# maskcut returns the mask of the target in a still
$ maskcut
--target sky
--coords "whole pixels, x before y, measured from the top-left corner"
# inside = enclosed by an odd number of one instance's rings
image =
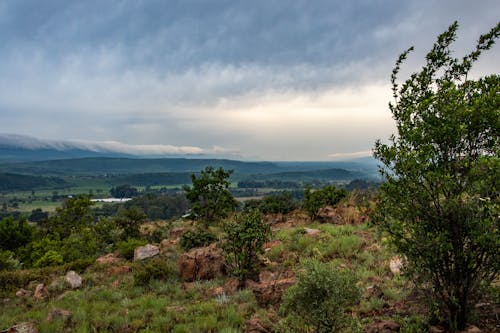
[[[480,35],[489,31],[500,19],[500,2],[496,0],[473,1],[463,0],[362,0],[358,1],[316,0],[167,0],[133,1],[89,0],[85,1],[53,0],[1,0],[0,8],[0,133],[27,135],[44,140],[71,141],[119,146],[123,149],[153,151],[223,154],[249,160],[269,160],[322,161],[370,155],[376,139],[386,139],[396,130],[388,106],[391,96],[389,81],[394,62],[402,51],[413,45],[415,50],[403,65],[401,79],[422,67],[425,53],[431,48],[437,36],[456,20],[460,23],[458,38],[453,47],[456,56],[460,57],[471,51]],[[500,72],[500,46],[496,45],[480,59],[473,72],[477,76]]]

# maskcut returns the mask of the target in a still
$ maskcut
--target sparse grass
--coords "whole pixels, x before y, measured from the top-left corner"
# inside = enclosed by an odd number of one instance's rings
[[[46,282],[49,287],[50,297],[42,301],[14,297],[15,287],[0,294],[9,298],[9,302],[0,302],[0,330],[22,321],[38,321],[40,332],[238,332],[244,331],[245,322],[255,314],[279,330],[280,317],[268,318],[268,310],[259,307],[251,290],[244,289],[233,294],[213,295],[210,290],[225,285],[226,277],[184,285],[176,275],[176,259],[183,251],[178,245],[170,248],[168,253],[148,262],[123,262],[133,268],[131,272],[113,275],[109,273],[109,266],[94,264],[86,269],[82,275],[84,283],[82,290],[70,290],[63,278],[65,272],[56,267],[49,270],[34,270],[27,274],[37,280]],[[392,255],[373,228],[366,224],[345,225],[321,224],[317,223],[306,226],[322,231],[319,235],[306,235],[303,227],[287,227],[276,232],[271,239],[283,241],[263,255],[271,262],[262,270],[281,272],[301,269],[301,259],[314,258],[351,271],[357,277],[359,287],[363,291],[370,286],[376,285],[383,293],[383,297],[375,297],[363,292],[361,303],[353,309],[355,319],[364,325],[378,318],[387,318],[387,308],[404,300],[407,295],[407,281],[402,276],[392,276],[388,268],[388,261]],[[392,319],[402,323],[401,333],[413,333],[424,327],[425,319],[417,314],[411,317],[398,317],[396,310]],[[48,323],[47,316],[53,308],[61,308],[73,312],[71,320],[67,321],[60,319]],[[171,222],[171,227],[185,227],[189,225],[188,221],[178,220]],[[26,288],[31,283],[29,278],[17,281]],[[220,227],[214,226],[209,230],[217,235],[221,234]],[[155,262],[165,264],[161,268]]]

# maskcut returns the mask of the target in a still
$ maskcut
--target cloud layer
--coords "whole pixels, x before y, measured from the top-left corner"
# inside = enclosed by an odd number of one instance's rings
[[[109,141],[148,147],[196,147],[209,152],[215,145],[240,152],[247,158],[274,160],[325,160],[337,155],[370,150],[375,139],[388,137],[394,129],[387,106],[391,94],[387,84],[394,60],[403,49],[415,44],[417,51],[404,66],[402,74],[416,70],[437,35],[456,19],[461,25],[456,46],[458,56],[472,49],[475,39],[495,25],[500,6],[497,1],[368,1],[353,3],[345,1],[152,1],[143,2],[129,1],[12,1],[0,2],[0,37],[3,43],[0,53],[0,132],[17,133],[55,140]],[[499,71],[498,57],[499,49],[497,45],[478,65],[476,75]]]

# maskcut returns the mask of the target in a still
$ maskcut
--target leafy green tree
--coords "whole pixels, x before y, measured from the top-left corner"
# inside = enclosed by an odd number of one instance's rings
[[[499,206],[500,158],[500,76],[490,75],[472,81],[469,75],[472,65],[478,58],[482,51],[490,49],[500,32],[500,22],[487,34],[481,36],[475,50],[461,59],[451,57],[450,44],[456,39],[457,22],[440,35],[426,58],[426,62],[421,71],[413,74],[400,86],[396,82],[401,63],[405,60],[412,47],[400,56],[393,71],[391,79],[395,101],[389,105],[397,126],[398,133],[390,138],[390,143],[384,144],[379,141],[375,144],[374,155],[383,163],[382,174],[385,180],[379,191],[378,220],[381,228],[391,234],[393,244],[408,260],[409,273],[432,286],[437,301],[441,304],[452,331],[461,330],[465,327],[475,303],[481,295],[482,287],[497,278],[500,268]]]
[[[263,223],[260,211],[256,210],[252,210],[243,212],[236,216],[234,221],[227,222],[224,227],[225,235],[222,246],[225,253],[227,261],[232,273],[237,276],[241,284],[248,278],[254,279],[258,277],[259,270],[258,266],[259,262],[258,255],[263,253],[262,245],[269,239],[270,233],[270,227]]]
[[[140,208],[136,207],[132,207],[127,209],[121,210],[118,215],[115,219],[116,225],[123,229],[125,238],[136,238],[140,236],[140,227],[141,223],[146,219],[146,215]]]
[[[110,189],[110,193],[113,197],[118,198],[130,198],[138,195],[138,189],[130,185],[124,184],[126,185],[121,185],[114,187]]]
[[[191,210],[195,217],[203,221],[205,228],[211,223],[223,218],[227,217],[229,212],[234,211],[238,204],[228,189],[230,184],[229,177],[233,171],[227,171],[222,168],[215,169],[209,165],[201,172],[199,176],[192,174],[192,187],[188,186],[184,187],[187,199],[191,202]]]
[[[90,200],[90,196],[86,195],[79,195],[72,198],[68,198],[63,204],[61,208],[56,208],[56,214],[47,220],[47,232],[53,235],[57,235],[62,239],[68,237],[71,233],[79,230],[82,228],[92,226],[94,223],[94,214],[91,207],[94,203]]]
[[[333,263],[325,263],[315,260],[309,260],[304,263],[304,270],[299,271],[296,284],[285,291],[280,311],[289,315],[289,327],[295,331],[305,331],[309,332],[311,327],[316,332],[344,332],[352,326],[353,322],[351,318],[345,314],[349,307],[359,303],[362,294],[356,284],[356,279],[350,272],[338,270]]]
[[[347,191],[343,189],[339,189],[332,185],[323,187],[322,189],[311,190],[310,186],[306,186],[304,193],[304,198],[302,204],[303,208],[307,213],[312,221],[316,220],[320,209],[328,205],[334,206],[347,196]]]
[[[11,217],[7,217],[0,221],[0,249],[5,250],[14,251],[20,247],[25,245],[31,241],[34,232],[33,228],[27,222],[25,218],[20,218],[17,222]]]

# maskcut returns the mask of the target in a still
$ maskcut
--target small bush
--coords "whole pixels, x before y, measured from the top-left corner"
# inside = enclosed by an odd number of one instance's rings
[[[289,325],[296,328],[307,326],[311,328],[316,332],[341,332],[345,331],[353,326],[353,320],[344,314],[348,307],[359,303],[362,294],[356,285],[356,281],[354,277],[351,273],[338,270],[332,263],[322,263],[316,260],[309,260],[304,263],[305,271],[299,272],[296,285],[292,286],[284,293],[282,305],[280,311],[289,315]]]
[[[268,240],[271,233],[270,227],[262,222],[262,214],[257,210],[253,210],[236,215],[235,221],[230,221],[223,227],[226,234],[222,247],[224,251],[228,265],[229,265],[233,274],[238,277],[239,281],[241,282],[248,278],[258,277],[259,269],[258,264],[259,262],[258,255],[263,253],[262,245]]]
[[[213,234],[207,231],[201,230],[197,230],[195,231],[187,231],[182,235],[179,243],[182,249],[186,251],[198,247],[203,247],[209,245],[214,242],[217,241],[217,237]]]
[[[159,258],[155,258],[148,261],[142,265],[138,267],[134,274],[134,281],[135,285],[142,286],[148,285],[151,280],[166,280],[178,276],[177,266],[171,262],[164,259]]]
[[[8,270],[20,268],[21,266],[20,262],[15,257],[14,253],[10,251],[0,251],[0,270]]]
[[[126,241],[117,242],[117,248],[120,253],[124,258],[129,259],[133,259],[134,255],[134,251],[136,247],[142,246],[146,244],[146,241],[135,239],[130,239]]]
[[[49,250],[39,259],[34,263],[34,267],[40,268],[50,266],[55,266],[60,265],[63,263],[63,259],[62,255],[58,253],[59,252],[53,250]]]

